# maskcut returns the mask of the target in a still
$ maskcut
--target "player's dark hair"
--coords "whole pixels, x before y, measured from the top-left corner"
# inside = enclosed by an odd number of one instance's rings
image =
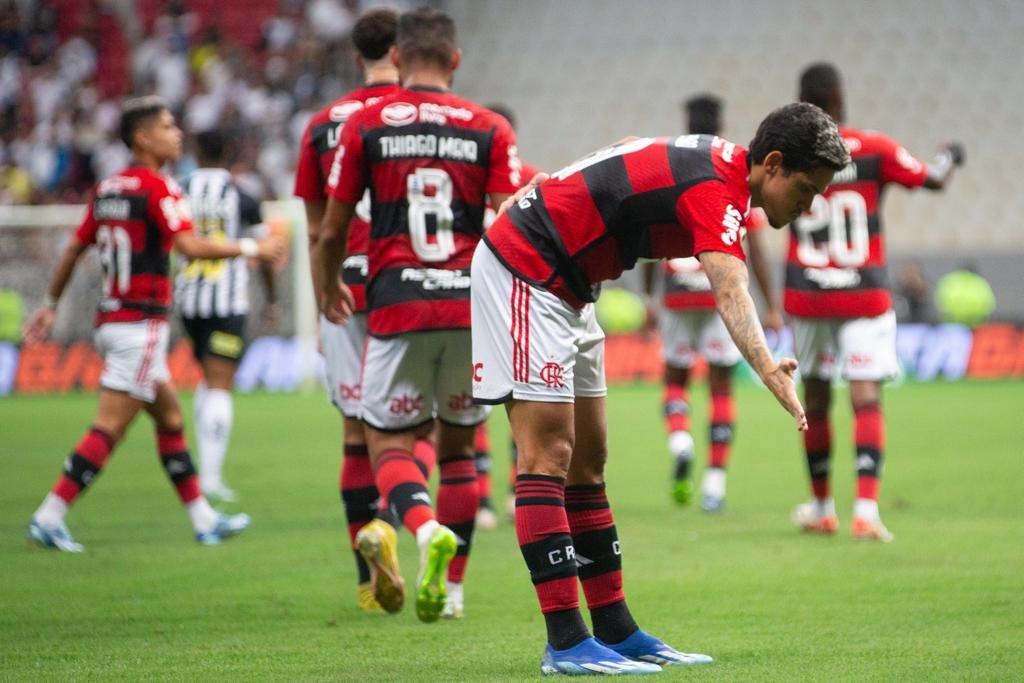
[[[157,96],[151,95],[126,100],[123,104],[119,132],[120,138],[127,147],[132,148],[135,131],[150,123],[152,118],[168,108],[163,99]]]
[[[845,167],[850,161],[850,155],[834,121],[820,108],[812,104],[801,102],[786,105],[773,111],[761,122],[754,137],[749,146],[749,161],[754,164],[761,164],[770,152],[779,151],[783,154],[782,166],[785,171],[810,171],[820,166],[825,166],[837,171]]]
[[[841,81],[838,69],[832,63],[820,62],[808,66],[801,74],[799,84],[799,97],[800,101],[813,104],[827,111],[832,103],[836,92],[840,87]]]
[[[514,112],[506,105],[498,103],[487,105],[487,109],[488,109],[498,114],[506,119],[514,130],[517,124],[516,118]]]
[[[222,162],[224,158],[226,140],[224,135],[219,129],[206,130],[196,135],[196,144],[200,159],[205,162]]]
[[[381,7],[369,10],[363,13],[355,23],[352,32],[352,40],[358,52],[364,59],[373,60],[381,59],[387,54],[390,47],[395,43],[399,16],[398,12],[391,8]]]
[[[721,99],[709,94],[700,94],[686,100],[683,105],[687,120],[687,133],[692,134],[706,134],[717,135],[721,129],[721,123],[720,119],[722,106]]]
[[[419,61],[433,63],[449,69],[456,47],[456,31],[454,21],[445,13],[429,7],[422,7],[415,10],[403,13],[399,19],[396,43],[404,61],[408,62]]]

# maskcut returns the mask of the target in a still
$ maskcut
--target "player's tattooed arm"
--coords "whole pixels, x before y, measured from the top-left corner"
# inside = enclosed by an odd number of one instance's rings
[[[736,257],[726,253],[709,251],[697,255],[711,283],[718,311],[738,348],[779,402],[795,419],[799,430],[804,431],[807,427],[805,412],[798,398],[792,376],[798,364],[792,359],[784,359],[776,364],[769,350],[755,307],[748,290],[749,282],[746,267],[742,261]]]

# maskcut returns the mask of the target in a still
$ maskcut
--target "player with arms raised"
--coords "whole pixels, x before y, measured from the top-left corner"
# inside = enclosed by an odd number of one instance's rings
[[[519,164],[512,129],[504,118],[447,91],[462,55],[455,45],[455,24],[443,13],[427,8],[401,15],[393,56],[406,89],[352,115],[345,126],[328,190],[330,197],[312,264],[324,312],[331,321],[342,325],[351,319],[355,302],[350,289],[337,278],[337,268],[345,259],[350,222],[367,186],[372,196],[367,297],[369,338],[364,358],[362,408],[377,488],[415,537],[422,553],[416,600],[417,615],[424,621],[463,615],[462,581],[479,499],[473,455],[473,430],[488,416],[486,408],[471,403],[469,265],[483,229],[485,195],[498,205],[519,185]],[[424,477],[411,452],[417,435],[431,428],[436,416],[440,422],[438,445],[440,477],[436,519]]]
[[[341,267],[341,277],[352,293],[354,301],[353,317],[344,325],[335,324],[321,314],[319,322],[319,342],[325,361],[329,399],[343,416],[343,455],[339,479],[340,494],[357,569],[357,601],[362,610],[373,611],[382,608],[392,613],[400,610],[405,598],[401,585],[394,585],[391,578],[399,575],[397,560],[397,540],[390,510],[378,509],[379,493],[373,479],[363,424],[360,418],[362,361],[366,337],[365,289],[369,235],[369,193],[360,200],[349,226],[347,256]],[[347,93],[312,117],[302,137],[294,194],[303,200],[307,218],[309,250],[312,257],[327,202],[326,187],[343,127],[352,114],[400,90],[399,75],[388,54],[395,41],[399,13],[389,8],[374,8],[362,14],[353,27],[352,39],[357,51],[356,60],[364,74],[364,86]],[[358,549],[359,533],[369,525],[364,550],[380,564],[380,568],[368,564]]]
[[[816,198],[809,211],[791,224],[783,305],[793,324],[796,354],[801,368],[808,421],[804,442],[813,498],[793,511],[793,522],[806,531],[833,534],[839,526],[830,489],[831,429],[829,418],[832,379],[839,376],[848,381],[855,420],[854,434],[857,474],[857,491],[851,531],[857,539],[891,541],[893,536],[881,522],[877,504],[884,446],[884,424],[881,408],[881,384],[899,374],[896,350],[896,320],[889,290],[879,207],[884,189],[890,184],[939,190],[946,184],[954,167],[962,162],[962,149],[955,143],[944,148],[930,166],[918,160],[896,142],[882,134],[841,125],[840,130],[853,159],[835,178],[827,193]],[[820,63],[808,67],[800,78],[800,99],[823,108],[837,123],[844,123],[844,104],[839,72],[832,64]]]
[[[796,103],[772,112],[760,125],[749,151],[715,136],[628,139],[584,158],[537,187],[532,181],[496,220],[475,253],[472,268],[474,399],[486,403],[505,403],[518,451],[515,530],[545,618],[548,640],[541,667],[543,674],[615,674],[657,672],[659,664],[692,664],[712,661],[709,656],[683,654],[640,630],[626,604],[622,581],[621,550],[605,489],[604,470],[607,454],[603,333],[595,320],[593,307],[602,281],[615,278],[642,258],[670,258],[696,255],[710,280],[719,312],[738,348],[801,429],[807,424],[792,379],[796,361],[772,359],[750,295],[739,234],[751,205],[762,207],[773,227],[782,227],[804,211],[850,158],[834,123],[816,106]],[[579,609],[577,580],[582,583],[596,638],[590,636]]]
[[[155,96],[128,100],[123,109],[119,133],[133,154],[132,166],[99,183],[90,201],[85,218],[63,252],[48,289],[45,305],[26,323],[25,343],[36,343],[47,338],[55,322],[57,304],[80,257],[91,244],[97,246],[104,272],[103,295],[96,315],[95,344],[104,359],[98,409],[93,424],[66,460],[62,474],[33,516],[27,534],[40,545],[78,553],[84,548],[71,537],[64,520],[68,508],[100,473],[113,450],[140,411],[145,410],[153,420],[160,459],[190,517],[197,541],[212,545],[247,528],[250,519],[244,514],[228,516],[215,512],[203,496],[184,438],[182,413],[167,369],[171,291],[169,254],[173,247],[190,259],[216,259],[243,256],[271,260],[282,253],[278,240],[257,241],[247,237],[231,243],[213,243],[194,234],[185,199],[176,183],[159,171],[163,166],[181,156],[182,133],[164,102]]]

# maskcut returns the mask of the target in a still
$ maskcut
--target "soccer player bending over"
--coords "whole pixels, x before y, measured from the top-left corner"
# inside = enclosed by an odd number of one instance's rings
[[[363,365],[362,412],[377,488],[416,539],[422,554],[416,592],[416,615],[424,621],[463,616],[462,584],[480,499],[474,460],[474,431],[487,417],[488,409],[471,402],[470,280],[469,266],[483,230],[484,200],[488,194],[497,207],[519,186],[519,164],[513,131],[505,119],[484,108],[450,93],[448,89],[462,55],[455,46],[455,27],[450,17],[429,8],[400,15],[394,58],[406,89],[354,113],[345,124],[328,185],[328,202],[312,264],[323,312],[332,323],[349,323],[355,304],[350,288],[338,278],[338,267],[345,261],[350,223],[368,186],[372,195],[366,298],[368,338]],[[440,423],[438,439],[439,483],[436,518],[425,479],[413,455],[415,439],[431,429],[436,418]],[[394,572],[394,564],[382,556],[363,554],[378,571]],[[375,546],[394,554],[391,539],[378,536]],[[360,532],[368,545],[377,531],[369,526]]]
[[[190,259],[220,259],[241,256],[272,260],[282,253],[280,241],[273,239],[258,242],[248,237],[229,243],[213,243],[194,234],[185,199],[176,183],[159,171],[163,166],[181,156],[182,134],[166,105],[157,97],[141,97],[125,103],[120,126],[121,137],[134,156],[131,166],[99,183],[88,205],[86,216],[63,252],[48,289],[45,305],[34,313],[26,325],[24,339],[27,344],[46,340],[55,323],[57,303],[80,257],[91,244],[97,247],[104,273],[103,292],[96,318],[95,345],[104,358],[98,409],[93,424],[66,460],[62,474],[33,516],[27,534],[41,545],[77,553],[84,548],[71,537],[64,520],[68,508],[100,473],[117,443],[140,411],[145,410],[154,422],[159,457],[189,515],[196,539],[203,544],[216,544],[248,527],[248,514],[226,515],[217,513],[203,496],[184,437],[182,412],[166,366],[169,331],[167,316],[171,306],[169,254],[173,247]]]
[[[750,295],[740,233],[751,206],[762,207],[772,227],[782,227],[806,210],[850,158],[833,120],[812,104],[791,104],[770,113],[760,125],[749,150],[710,135],[629,139],[589,155],[537,186],[534,181],[515,195],[476,249],[472,266],[473,396],[480,403],[505,403],[518,453],[516,532],[547,626],[548,643],[541,664],[542,673],[647,673],[669,664],[694,664],[712,661],[708,656],[681,653],[639,629],[626,604],[621,571],[621,549],[605,490],[604,470],[607,454],[603,333],[593,316],[600,283],[618,276],[641,258],[697,257],[707,274],[721,316],[740,351],[802,431],[807,423],[792,380],[796,361],[772,359]],[[577,581],[581,582],[593,623],[592,638],[579,610]]]
[[[892,184],[936,190],[943,188],[955,167],[963,162],[962,146],[954,143],[943,148],[931,165],[921,162],[893,140],[882,134],[841,125],[840,130],[853,160],[836,176],[832,185],[791,226],[783,305],[793,324],[795,351],[801,367],[808,422],[804,443],[813,499],[793,510],[793,523],[809,532],[832,534],[839,528],[830,486],[832,438],[829,416],[832,379],[839,376],[848,381],[854,420],[857,486],[851,531],[854,539],[888,541],[894,538],[879,518],[878,501],[885,433],[881,404],[882,383],[899,374],[896,350],[896,320],[890,296],[879,207],[885,186]],[[838,124],[843,122],[844,104],[838,69],[831,64],[819,63],[806,68],[800,79],[800,100],[822,107]]]

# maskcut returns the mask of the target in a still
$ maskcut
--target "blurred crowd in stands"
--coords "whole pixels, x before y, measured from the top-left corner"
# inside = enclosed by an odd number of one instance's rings
[[[361,11],[374,3],[364,0],[187,0],[0,0],[0,204],[80,203],[94,182],[126,165],[129,151],[118,140],[119,103],[125,95],[158,93],[170,104],[186,133],[195,134],[216,126],[228,133],[235,176],[253,196],[266,199],[289,196],[297,142],[308,119],[317,109],[360,83],[349,41],[350,26]],[[189,148],[175,174],[184,175],[196,164]]]

